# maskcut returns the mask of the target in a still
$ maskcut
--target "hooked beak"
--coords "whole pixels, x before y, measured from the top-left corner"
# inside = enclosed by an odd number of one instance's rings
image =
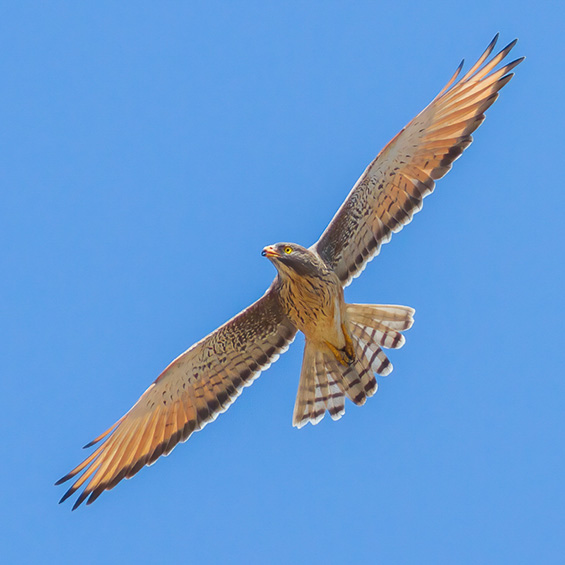
[[[262,251],[261,255],[268,258],[280,257],[281,256],[279,252],[271,245],[265,247]]]

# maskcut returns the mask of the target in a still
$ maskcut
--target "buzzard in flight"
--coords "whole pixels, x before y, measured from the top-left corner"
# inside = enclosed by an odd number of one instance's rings
[[[467,73],[460,77],[462,65],[435,99],[387,144],[361,176],[319,240],[309,248],[292,243],[279,243],[265,247],[262,252],[275,266],[278,274],[265,294],[253,304],[175,359],[148,388],[131,409],[110,428],[85,447],[99,445],[85,460],[56,484],[75,479],[61,502],[83,487],[73,509],[86,500],[89,505],[101,494],[155,461],[224,412],[248,385],[286,350],[299,330],[305,334],[305,349],[293,419],[293,426],[301,427],[309,422],[316,425],[327,411],[334,420],[344,415],[346,397],[360,406],[378,390],[375,374],[386,375],[393,369],[382,348],[400,348],[405,341],[401,332],[412,326],[414,310],[406,306],[345,304],[343,290],[389,240],[392,233],[401,230],[422,206],[423,199],[434,190],[435,181],[443,177],[472,141],[472,134],[484,120],[486,111],[497,99],[499,90],[513,77],[511,71],[522,59],[500,66],[517,41],[511,43],[495,56],[491,57],[498,35]]]

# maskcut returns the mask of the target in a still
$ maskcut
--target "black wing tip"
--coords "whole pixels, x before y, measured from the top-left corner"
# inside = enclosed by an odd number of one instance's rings
[[[95,500],[97,500],[99,496],[103,493],[106,488],[106,485],[102,485],[93,491],[92,491],[86,503],[87,506],[92,504]]]
[[[518,41],[517,37],[502,49],[499,52],[496,56],[498,56],[502,55],[504,57],[514,48]]]
[[[87,449],[95,445],[99,440],[96,439],[89,442],[82,447],[82,449]]]
[[[66,501],[69,497],[73,495],[76,489],[74,489],[71,487],[61,498],[59,501],[59,504],[61,504]]]
[[[498,54],[504,53],[505,55],[512,50],[517,43],[519,38],[516,38],[513,40],[502,49],[500,51]],[[495,46],[498,41],[500,34],[501,33],[497,32],[494,37],[489,44],[486,50],[489,54],[493,51]]]
[[[513,39],[508,45],[506,45],[502,51],[508,50],[509,51],[517,44],[518,40],[518,38]]]
[[[500,36],[500,32],[497,32],[487,47],[487,50],[493,50]]]
[[[512,66],[512,68],[516,67],[519,64],[523,62],[526,58],[526,56],[522,56],[518,58],[509,63],[508,66]]]
[[[76,510],[79,506],[83,503],[90,493],[86,490],[84,490],[77,499],[74,504],[71,510],[72,511]]]
[[[497,81],[499,84],[503,82],[502,86],[508,83],[514,76],[514,72],[510,72],[512,70],[526,59],[526,57],[521,57],[506,65],[504,69],[508,72]]]
[[[97,499],[102,493],[104,489],[101,489],[99,492],[95,491],[91,492],[87,490],[84,490],[77,499],[71,509],[71,511],[75,511],[87,498],[86,505],[89,505]],[[62,504],[75,493],[77,489],[71,487],[61,498],[58,504]]]
[[[58,486],[66,482],[74,476],[70,473],[69,473],[54,483],[54,486]]]

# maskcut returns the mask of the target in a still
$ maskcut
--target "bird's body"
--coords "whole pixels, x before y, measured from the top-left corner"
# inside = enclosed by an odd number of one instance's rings
[[[445,175],[472,140],[471,135],[484,120],[484,113],[496,99],[500,90],[513,77],[511,71],[522,59],[497,67],[514,46],[514,42],[490,59],[497,37],[465,75],[459,79],[461,67],[434,100],[390,141],[363,173],[318,241],[308,249],[296,244],[282,243],[266,247],[262,252],[275,264],[278,274],[266,293],[253,304],[190,348],[171,363],[122,418],[87,446],[100,444],[85,460],[57,483],[76,478],[60,502],[84,486],[73,509],[87,499],[89,504],[124,478],[130,477],[224,412],[246,387],[287,349],[299,330],[305,334],[305,350],[292,424],[300,428],[308,422],[316,425],[327,412],[335,420],[345,413],[345,397],[360,406],[378,389],[375,374],[386,376],[393,368],[382,348],[397,349],[405,343],[401,332],[412,326],[414,309],[404,306],[345,303],[343,290],[364,268],[391,236],[409,222],[422,205],[423,199],[434,190],[436,180]]]
[[[281,253],[270,257],[278,271],[276,285],[284,312],[298,330],[304,333],[306,339],[318,343],[329,342],[338,349],[345,347],[345,338],[342,326],[346,317],[343,287],[337,276],[323,261],[317,254],[296,244],[288,244],[280,243],[265,249],[281,249]],[[290,255],[299,253],[305,259],[293,261],[293,257],[284,255],[284,248],[292,250]]]
[[[377,391],[377,384],[374,373],[384,375],[390,373],[392,366],[380,347],[397,348],[403,346],[404,340],[399,332],[412,326],[414,309],[402,306],[354,305],[345,303],[342,283],[336,274],[318,254],[315,249],[307,249],[294,243],[279,243],[265,247],[262,254],[271,260],[279,273],[273,284],[272,291],[278,297],[282,312],[305,337],[305,350],[298,392],[293,415],[293,425],[300,428],[308,422],[318,423],[326,411],[336,420],[343,415],[345,396],[359,406]]]

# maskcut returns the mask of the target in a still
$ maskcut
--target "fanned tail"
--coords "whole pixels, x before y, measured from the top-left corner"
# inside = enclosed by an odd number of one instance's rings
[[[406,306],[350,304],[346,306],[348,322],[347,327],[350,333],[355,352],[355,360],[350,364],[342,364],[328,347],[306,340],[299,387],[293,414],[293,425],[300,428],[310,421],[314,426],[322,419],[327,411],[335,421],[345,413],[345,396],[358,405],[364,404],[367,398],[373,395],[377,389],[375,374],[388,375],[392,370],[392,365],[381,348],[401,348],[405,341],[404,336],[399,333],[412,327],[414,310]]]
[[[409,307],[396,305],[383,305],[349,304],[345,307],[349,318],[351,332],[358,340],[362,344],[363,352],[371,358],[371,364],[377,374],[386,375],[392,371],[392,365],[380,348],[397,349],[404,345],[405,339],[401,332],[409,329],[413,324],[413,317],[415,310]]]

